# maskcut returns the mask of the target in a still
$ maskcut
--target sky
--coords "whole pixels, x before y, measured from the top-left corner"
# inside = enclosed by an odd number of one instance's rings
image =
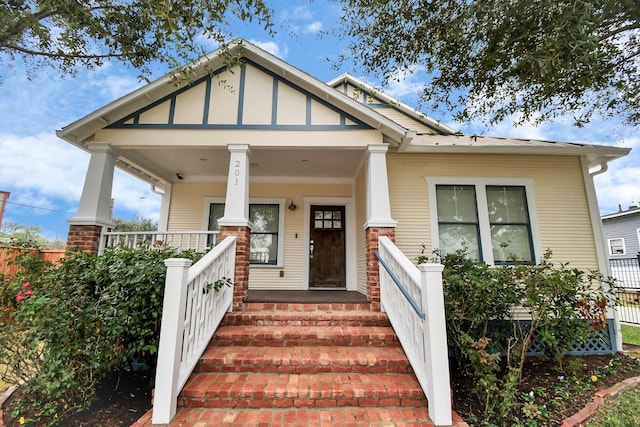
[[[16,62],[9,66],[0,63],[0,191],[9,191],[11,195],[6,206],[4,221],[41,226],[47,239],[66,239],[68,228],[67,220],[75,215],[79,201],[89,160],[88,154],[57,138],[55,131],[145,84],[139,77],[140,72],[113,61],[94,71],[81,70],[75,77],[62,78],[54,71],[41,70],[29,79],[22,63]],[[233,35],[246,39],[322,81],[326,82],[344,72],[349,72],[375,86],[383,85],[375,75],[363,75],[353,63],[345,62],[336,70],[334,65],[340,53],[346,49],[346,42],[334,36],[341,13],[339,4],[325,0],[277,0],[268,3],[273,6],[277,33],[272,37],[255,25],[242,24],[232,27]],[[638,131],[613,120],[596,119],[584,128],[573,127],[569,118],[535,126],[526,124],[514,128],[510,119],[490,128],[478,123],[455,123],[446,113],[422,112],[464,133],[608,145],[632,148],[631,154],[610,164],[607,172],[594,178],[601,214],[611,213],[640,202],[640,137]],[[117,169],[113,188],[114,216],[127,220],[139,217],[158,219],[161,197],[152,192],[150,186]],[[386,93],[413,107],[419,107],[417,93],[427,85],[429,76],[419,70],[384,88]],[[155,66],[151,81],[160,77],[170,70]],[[204,41],[204,45],[212,50],[217,46]]]

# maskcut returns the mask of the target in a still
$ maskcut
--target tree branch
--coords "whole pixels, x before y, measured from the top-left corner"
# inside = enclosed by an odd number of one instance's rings
[[[8,49],[24,53],[29,55],[45,57],[52,59],[77,59],[81,60],[85,59],[95,59],[116,58],[120,58],[125,57],[128,55],[121,53],[104,54],[100,55],[96,54],[86,55],[79,54],[59,53],[44,52],[36,51],[20,46],[12,44],[6,44],[4,45],[0,45],[0,49]]]

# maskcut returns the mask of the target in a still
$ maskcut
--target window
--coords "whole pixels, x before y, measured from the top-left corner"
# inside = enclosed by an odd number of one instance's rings
[[[626,253],[624,238],[614,238],[608,240],[609,251],[609,255],[625,255]]]
[[[283,227],[281,215],[282,207],[284,202],[277,200],[273,204],[271,200],[259,201],[263,203],[250,203],[249,208],[249,220],[253,226],[251,233],[250,250],[250,264],[255,265],[280,265],[282,257],[282,246],[279,234]],[[208,230],[219,230],[218,220],[224,216],[224,203],[209,203],[209,207]]]
[[[460,186],[438,185],[436,190],[438,222],[440,249],[443,253],[452,253],[460,249],[466,248],[469,256],[479,262],[482,258],[480,243],[479,226],[475,190],[474,186]]]
[[[536,253],[533,232],[534,226],[528,200],[531,200],[531,179],[508,179],[519,185],[503,185],[499,179],[491,178],[471,179],[476,183],[469,183],[469,178],[428,178],[431,212],[437,212],[437,220],[432,220],[432,235],[437,237],[433,243],[433,247],[446,254],[465,248],[469,256],[477,262],[483,261],[489,264],[510,264],[514,259],[524,262],[534,262]]]

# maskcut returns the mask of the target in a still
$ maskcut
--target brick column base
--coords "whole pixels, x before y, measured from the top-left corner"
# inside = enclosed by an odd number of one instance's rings
[[[365,230],[366,236],[366,248],[367,270],[367,297],[371,304],[371,311],[381,311],[380,294],[379,263],[374,253],[378,248],[378,237],[383,236],[387,236],[391,241],[395,243],[395,228],[391,227],[370,227]]]
[[[249,227],[243,226],[220,226],[220,238],[223,239],[229,236],[237,236],[236,246],[235,267],[233,306],[233,310],[242,310],[243,304],[246,300],[248,296],[249,270],[250,256],[250,241],[251,231]]]
[[[66,249],[69,250],[78,246],[82,251],[98,255],[100,239],[103,227],[98,225],[70,225],[67,241]]]

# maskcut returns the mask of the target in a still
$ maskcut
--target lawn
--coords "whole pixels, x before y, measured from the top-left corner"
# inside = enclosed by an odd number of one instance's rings
[[[640,346],[640,326],[627,325],[623,324],[621,325],[623,341],[625,344],[629,344],[633,345]]]
[[[617,397],[607,401],[606,405],[598,410],[593,418],[587,422],[586,427],[637,427],[640,423],[640,388],[637,387],[632,389],[627,390]]]

